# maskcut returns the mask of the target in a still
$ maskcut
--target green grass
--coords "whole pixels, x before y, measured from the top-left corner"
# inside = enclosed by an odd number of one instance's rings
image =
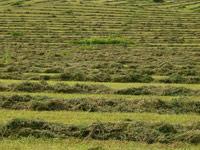
[[[8,64],[11,63],[11,54],[10,50],[4,50],[3,61],[4,64]]]
[[[28,76],[29,74],[29,76],[34,75],[32,76],[36,75],[43,76],[41,75],[46,76],[44,75],[51,76],[59,76],[61,74],[59,73],[25,73],[23,74]]]
[[[165,96],[147,95],[125,95],[107,94],[77,94],[79,93],[73,94],[56,93],[38,92],[33,93],[27,92],[0,92],[0,95],[4,96],[21,95],[39,96],[46,96],[50,98],[72,99],[81,98],[85,98],[102,99],[108,99],[106,100],[112,99],[121,100],[119,99],[126,100],[139,100],[137,99],[145,100],[158,99],[162,100],[169,101],[173,99],[178,99],[186,101],[186,100],[193,101],[198,101],[200,100],[200,96]]]
[[[193,146],[186,144],[182,143],[178,143],[169,145],[159,144],[153,144],[149,145],[149,144],[135,142],[117,141],[111,140],[105,141],[89,140],[85,140],[73,139],[71,138],[63,140],[59,139],[43,139],[27,138],[24,138],[20,139],[8,139],[0,140],[0,149],[5,150],[37,150],[87,150],[90,148],[95,148],[100,147],[107,150],[120,150],[124,149],[129,150],[140,150],[150,150],[148,149],[155,150],[172,150],[170,149],[177,150],[199,150],[200,145],[193,145]]]
[[[200,89],[200,84],[175,84],[157,83],[120,83],[104,82],[94,82],[86,81],[88,82],[82,81],[46,81],[50,84],[63,83],[71,85],[80,84],[84,84],[91,85],[95,84],[96,85],[104,85],[113,89],[122,89],[134,87],[151,86],[159,86],[164,87],[168,86],[173,87],[183,87],[191,89]],[[21,83],[26,81],[37,82],[39,81],[31,80],[14,80],[0,79],[0,83],[5,84]]]
[[[112,37],[91,37],[91,38],[79,40],[80,41],[76,41],[73,43],[77,44],[75,43],[80,44],[89,45],[104,44],[113,44],[126,45],[131,43],[126,40],[127,39],[116,37],[118,38]]]
[[[23,36],[23,33],[15,31],[15,32],[10,33],[12,37],[16,38],[19,37]]]
[[[30,119],[40,119],[45,121],[52,122],[67,124],[74,124],[85,125],[90,124],[96,122],[114,122],[123,121],[127,119],[135,120],[136,121],[157,122],[164,122],[178,124],[189,124],[200,121],[200,116],[198,115],[193,114],[181,115],[183,114],[177,115],[162,115],[151,113],[101,113],[81,112],[67,112],[63,111],[53,112],[48,112],[44,111],[42,112],[30,111],[0,110],[0,124],[4,124],[8,122],[10,120],[15,118]]]
[[[24,2],[24,0],[18,0],[11,5],[18,7],[22,7],[22,6]]]

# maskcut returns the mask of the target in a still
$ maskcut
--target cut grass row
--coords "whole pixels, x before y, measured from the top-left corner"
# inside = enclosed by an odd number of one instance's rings
[[[5,79],[25,80],[41,80],[66,81],[91,81],[95,82],[100,81],[108,82],[108,81],[112,82],[129,83],[127,82],[138,83],[174,83],[191,84],[195,84],[200,83],[200,77],[198,76],[189,76],[185,77],[185,76],[179,74],[175,74],[168,76],[154,76],[143,74],[134,73],[130,73],[126,75],[120,76],[115,76],[113,75],[111,76],[107,74],[104,74],[105,77],[101,79],[97,79],[98,76],[93,76],[93,77],[84,73],[80,71],[79,73],[79,77],[77,79],[77,73],[73,72],[56,73],[45,73],[46,71],[42,72],[44,73],[20,73],[16,76],[12,73],[7,72],[7,73],[0,74],[0,78]],[[6,54],[3,58],[3,62],[7,65],[11,57],[10,54],[8,58]],[[56,71],[56,70],[48,70],[47,68],[47,72]],[[57,70],[57,71],[58,72],[62,71],[61,70]],[[7,52],[6,50],[5,53]]]
[[[80,84],[93,85],[103,85],[113,89],[122,89],[135,87],[150,86],[155,86],[164,87],[168,86],[173,87],[183,87],[191,89],[200,89],[200,84],[175,84],[159,83],[119,83],[103,82],[94,82],[86,81],[88,82],[80,81],[48,81],[46,82],[52,85],[53,85],[57,83],[62,83],[70,85]],[[12,84],[25,82],[27,80],[16,80],[0,79],[0,83],[3,84],[7,85]],[[30,80],[28,81],[33,82],[38,82],[40,81]]]
[[[13,119],[5,125],[1,126],[1,132],[0,130],[1,137],[7,138],[12,137],[27,137],[32,136],[38,138],[45,138],[43,137],[52,138],[63,138],[65,139],[70,137],[74,137],[82,139],[110,140],[133,141],[137,141],[144,142],[149,144],[156,143],[163,143],[168,144],[166,143],[184,142],[192,144],[199,144],[199,122],[194,124],[188,125],[175,124],[175,125],[167,123],[161,123],[139,122],[137,121],[112,123],[108,122],[106,123],[96,122],[86,126],[80,125],[66,125],[55,123],[50,123],[45,121],[21,119]]]
[[[60,79],[61,73],[25,73],[22,75],[24,80],[27,80],[35,78],[38,79],[45,79],[45,77],[46,77],[51,80],[59,81]],[[170,79],[170,77],[168,76],[159,76],[153,75],[152,77],[152,81],[150,82],[155,83],[162,83],[168,79]]]
[[[49,122],[68,124],[87,125],[96,122],[117,122],[129,120],[139,121],[152,122],[161,122],[177,124],[191,124],[200,121],[200,116],[198,115],[192,114],[182,115],[184,114],[174,115],[161,115],[153,113],[102,113],[82,112],[68,112],[64,111],[50,112],[44,111],[42,112],[17,110],[7,110],[1,109],[0,112],[0,124],[5,124],[9,121],[16,118],[29,119],[37,120],[35,119],[43,120]]]
[[[28,92],[17,92],[11,91],[13,92],[0,92],[0,95],[3,96],[21,95],[22,96],[26,95],[35,96],[46,97],[58,99],[78,99],[85,98],[100,99],[104,99],[111,100],[109,99],[122,100],[139,100],[137,99],[148,100],[159,99],[165,101],[170,101],[173,99],[178,99],[186,101],[186,100],[191,101],[198,101],[200,100],[200,96],[165,96],[147,95],[125,95],[107,94],[82,94],[78,93],[72,94],[59,93],[41,92],[36,92],[32,93]]]
[[[20,149],[27,150],[36,150],[34,149],[41,150],[86,150],[94,148],[101,148],[107,150],[120,150],[124,149],[129,150],[140,150],[150,150],[148,149],[155,150],[172,150],[170,149],[177,150],[199,150],[199,145],[192,145],[180,143],[164,145],[165,144],[151,144],[151,145],[143,143],[135,142],[118,141],[112,140],[103,141],[95,140],[85,140],[75,139],[71,138],[63,140],[59,139],[37,139],[33,138],[29,137],[31,138],[12,139],[8,139],[0,140],[0,149],[5,150],[10,150],[17,149],[22,150]]]
[[[145,112],[165,114],[182,114],[195,113],[200,114],[200,101],[187,101],[184,99],[173,99],[170,101],[165,101],[158,99],[135,99],[131,101],[123,99],[119,100],[113,99],[108,99],[86,98],[66,99],[50,98],[46,96],[44,97],[35,97],[28,95],[14,95],[10,96],[0,96],[0,108],[18,110],[23,110],[46,111],[73,111],[96,112],[130,112],[134,113],[139,112]]]
[[[36,82],[21,82],[9,84],[1,84],[0,89],[2,91],[6,92],[13,91],[18,92],[16,91],[27,92],[42,92],[63,93],[70,93],[99,94],[107,94],[128,95],[147,95],[168,96],[199,96],[200,94],[200,90],[198,89],[192,89],[183,87],[167,86],[148,86],[136,87],[121,89],[113,89],[108,87],[103,84],[79,84],[71,85],[57,82],[56,84],[50,84],[47,82],[38,82],[34,81]]]

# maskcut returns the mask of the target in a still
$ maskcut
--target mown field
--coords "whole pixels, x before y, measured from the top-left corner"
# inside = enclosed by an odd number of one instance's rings
[[[19,149],[24,150],[60,150],[64,149],[75,150],[150,150],[170,149],[183,150],[200,150],[200,144],[200,20],[200,0],[164,0],[164,2],[156,2],[152,0],[5,0],[0,0],[0,149],[5,150]]]

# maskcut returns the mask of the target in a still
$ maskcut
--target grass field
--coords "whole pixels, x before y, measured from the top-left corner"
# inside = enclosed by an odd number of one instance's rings
[[[150,150],[170,149],[181,150],[200,150],[200,59],[200,0],[165,0],[159,3],[152,0],[5,0],[0,0],[0,149],[16,150],[60,150],[64,149],[75,150]]]

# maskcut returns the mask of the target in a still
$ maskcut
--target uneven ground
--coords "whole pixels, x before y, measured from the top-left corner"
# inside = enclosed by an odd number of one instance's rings
[[[151,0],[5,0],[0,0],[0,149],[75,149],[97,150],[106,149],[182,149],[200,150],[200,70],[200,0],[167,0],[163,3],[156,3]]]

